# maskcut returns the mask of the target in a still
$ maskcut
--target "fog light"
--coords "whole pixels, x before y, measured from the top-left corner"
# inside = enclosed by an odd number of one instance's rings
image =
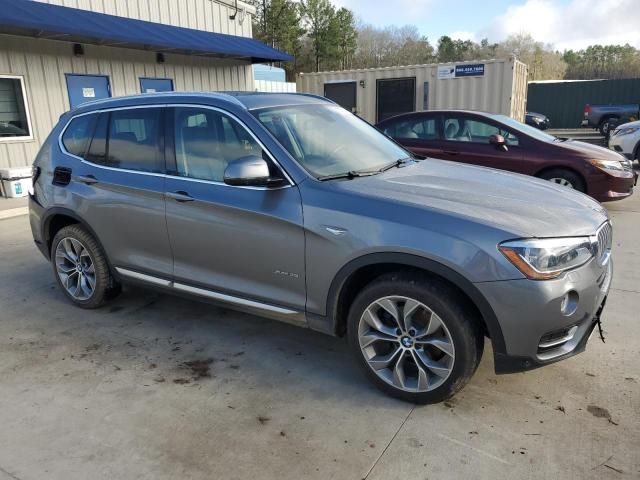
[[[579,296],[577,292],[572,290],[566,293],[563,298],[560,309],[562,314],[566,316],[570,316],[570,315],[574,314],[577,309],[578,304]]]

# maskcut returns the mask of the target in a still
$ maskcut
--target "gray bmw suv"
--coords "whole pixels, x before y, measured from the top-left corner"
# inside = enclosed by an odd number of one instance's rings
[[[62,292],[80,308],[98,308],[119,292],[122,283],[135,282],[165,291],[190,295],[334,335],[347,336],[350,347],[369,378],[386,393],[412,402],[431,403],[448,398],[465,385],[480,363],[486,336],[491,341],[496,373],[519,372],[552,363],[581,352],[600,317],[611,281],[611,226],[604,208],[587,196],[550,183],[502,171],[431,159],[418,159],[354,115],[321,97],[289,94],[258,94],[170,93],[104,100],[86,104],[63,115],[43,146],[34,163],[35,194],[30,198],[30,219],[35,243],[50,262]]]

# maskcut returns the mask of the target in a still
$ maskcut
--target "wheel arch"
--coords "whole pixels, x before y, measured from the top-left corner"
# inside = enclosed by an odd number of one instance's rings
[[[95,240],[104,254],[110,271],[114,275],[115,270],[110,263],[108,255],[95,231],[84,219],[75,212],[69,209],[62,207],[52,207],[46,211],[42,223],[42,238],[47,248],[48,259],[50,258],[53,239],[59,230],[69,225],[78,224],[87,230]]]
[[[457,289],[470,303],[476,309],[491,340],[494,352],[506,353],[506,347],[502,331],[494,311],[477,287],[462,275],[446,265],[430,259],[410,254],[391,252],[387,253],[382,252],[364,255],[349,262],[341,268],[332,281],[329,291],[326,308],[326,316],[333,324],[333,333],[337,335],[344,335],[349,305],[359,290],[375,278],[388,272],[408,269],[427,274],[443,280]]]

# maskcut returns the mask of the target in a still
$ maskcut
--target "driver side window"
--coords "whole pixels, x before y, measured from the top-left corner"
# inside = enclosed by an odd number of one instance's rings
[[[506,130],[486,122],[460,117],[449,117],[444,119],[444,134],[445,140],[489,144],[490,135],[502,135],[505,139],[507,145],[516,147],[519,143],[518,137]]]
[[[245,129],[233,119],[216,110],[186,107],[179,107],[174,110],[174,124],[176,167],[176,174],[185,177],[220,182],[224,181],[224,173],[229,163],[240,158],[251,155],[262,156],[263,152],[261,147]]]

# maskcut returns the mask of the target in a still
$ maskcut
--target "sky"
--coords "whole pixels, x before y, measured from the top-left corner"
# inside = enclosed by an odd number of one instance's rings
[[[435,44],[439,36],[446,35],[465,40],[469,39],[477,41],[486,38],[493,42],[501,41],[511,34],[520,33],[530,33],[535,39],[554,46],[558,50],[585,48],[593,44],[630,44],[640,49],[640,0],[417,0],[332,0],[335,5],[349,7],[362,22],[380,26],[413,24]]]

